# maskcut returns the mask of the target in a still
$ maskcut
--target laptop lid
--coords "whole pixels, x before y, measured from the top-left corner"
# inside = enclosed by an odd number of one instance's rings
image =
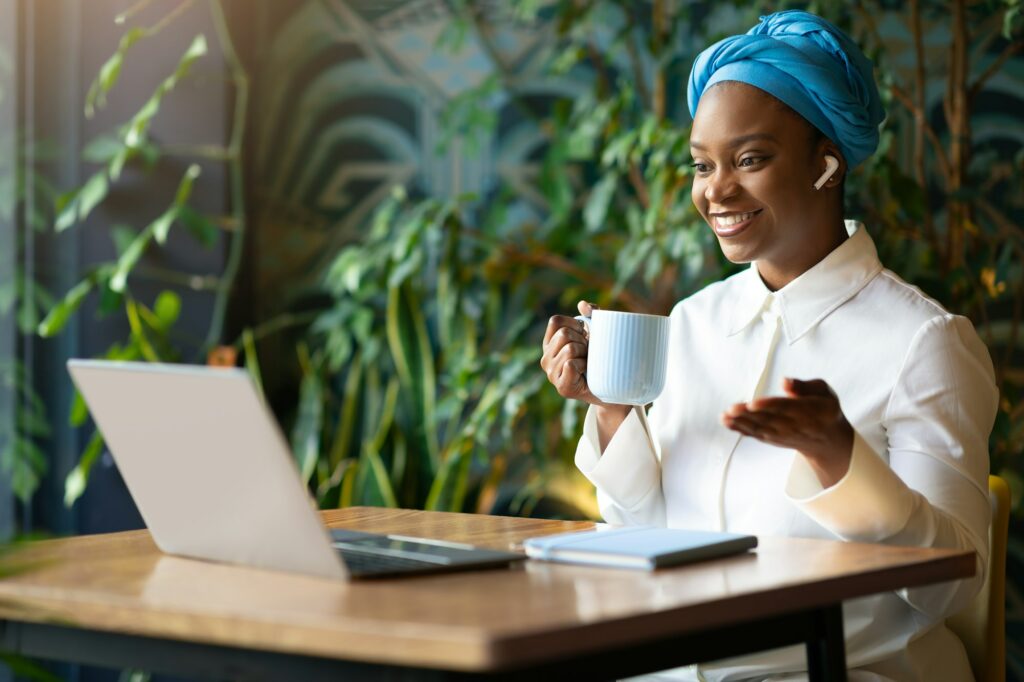
[[[348,576],[343,562],[332,547],[329,536],[300,477],[289,448],[271,412],[263,402],[246,372],[242,369],[71,359],[67,365],[157,546],[165,553],[337,579]]]

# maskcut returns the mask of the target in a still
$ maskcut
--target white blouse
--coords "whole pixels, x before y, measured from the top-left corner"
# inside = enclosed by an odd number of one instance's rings
[[[988,441],[999,399],[989,354],[968,319],[948,313],[938,303],[881,266],[873,241],[861,224],[847,220],[848,239],[819,263],[774,294],[762,282],[755,265],[680,302],[672,311],[667,386],[646,415],[641,407],[630,413],[601,454],[593,408],[588,413],[575,462],[596,488],[604,520],[619,524],[649,523],[674,527],[973,550],[978,553],[976,578],[850,600],[842,605],[850,680],[961,681],[972,679],[962,644],[944,625],[944,619],[964,607],[980,588],[988,559]],[[856,431],[849,473],[825,490],[800,454],[739,435],[721,425],[719,417],[730,405],[762,395],[783,395],[783,378],[824,379],[839,396],[843,412]],[[806,680],[805,648],[798,646],[662,673],[666,679],[757,680]]]

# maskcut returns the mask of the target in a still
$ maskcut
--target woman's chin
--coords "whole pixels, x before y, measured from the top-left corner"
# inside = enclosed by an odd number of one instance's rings
[[[752,262],[758,258],[754,249],[735,244],[719,238],[720,247],[726,259],[735,264],[747,264]]]

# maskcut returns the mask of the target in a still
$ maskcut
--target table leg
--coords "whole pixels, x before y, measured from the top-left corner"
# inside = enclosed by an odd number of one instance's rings
[[[846,682],[847,676],[841,603],[815,611],[812,620],[813,637],[807,641],[806,647],[809,677],[809,682]]]

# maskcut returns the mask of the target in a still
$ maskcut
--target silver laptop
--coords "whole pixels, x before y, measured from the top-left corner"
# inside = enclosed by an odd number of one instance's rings
[[[169,554],[338,579],[386,576],[505,565],[524,558],[523,554],[482,549],[466,545],[426,539],[327,529],[300,477],[293,456],[273,416],[245,370],[194,366],[70,359],[68,366],[158,548]]]

